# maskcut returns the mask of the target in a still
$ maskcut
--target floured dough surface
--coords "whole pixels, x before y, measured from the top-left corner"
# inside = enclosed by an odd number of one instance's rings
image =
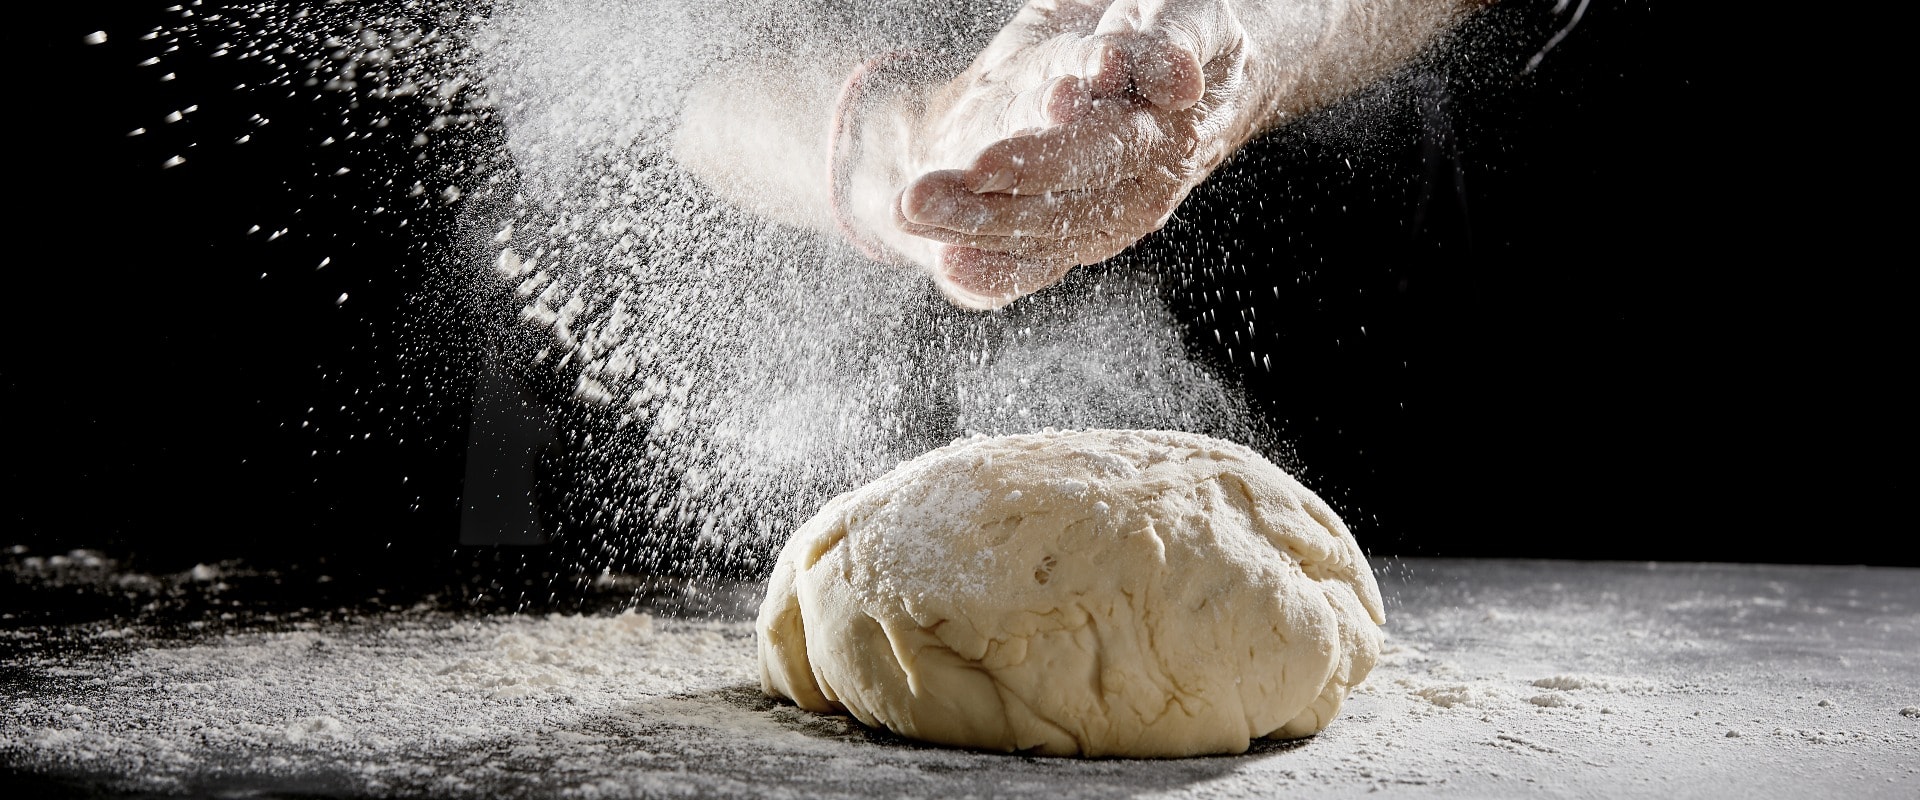
[[[974,438],[922,455],[862,488],[836,497],[793,535],[781,553],[756,625],[763,689],[815,712],[844,713],[908,737],[947,745],[1059,755],[1160,757],[1243,752],[1255,737],[1302,737],[1321,731],[1378,659],[1383,618],[1378,588],[1352,535],[1324,502],[1250,448],[1208,437],[1177,432],[1092,430]]]

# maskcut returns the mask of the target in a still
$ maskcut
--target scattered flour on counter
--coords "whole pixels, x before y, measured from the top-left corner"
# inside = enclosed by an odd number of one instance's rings
[[[1523,569],[1418,561],[1411,580],[1397,561],[1377,573],[1391,601],[1381,662],[1343,706],[1341,722],[1307,741],[1257,744],[1246,756],[1165,760],[1050,759],[932,748],[868,732],[843,717],[808,713],[762,696],[750,622],[642,616],[459,616],[421,607],[307,625],[243,617],[218,636],[187,627],[157,631],[138,620],[0,628],[0,767],[102,790],[146,793],[504,798],[996,796],[1241,798],[1283,795],[1359,797],[1382,791],[1455,797],[1582,796],[1601,786],[1608,797],[1781,796],[1907,797],[1920,744],[1910,692],[1920,679],[1899,643],[1920,640],[1920,606],[1909,575],[1846,574],[1838,590],[1876,597],[1843,626],[1799,601],[1722,628],[1738,611],[1714,607],[1664,613],[1658,603],[1701,584],[1749,591],[1771,573],[1759,568],[1648,577],[1622,566],[1555,565],[1553,575],[1589,576],[1584,588],[1542,591]],[[1488,627],[1484,607],[1534,608]],[[32,572],[55,584],[78,577],[46,568]],[[1819,636],[1818,652],[1793,649]]]
[[[1574,690],[1587,688],[1598,685],[1598,681],[1591,678],[1572,676],[1555,676],[1533,680],[1532,685],[1537,687],[1564,690]]]
[[[1440,708],[1449,709],[1459,706],[1482,707],[1507,701],[1506,695],[1498,689],[1490,686],[1474,686],[1463,684],[1422,685],[1407,679],[1402,679],[1399,684],[1408,688],[1411,695]]]
[[[1643,694],[1659,691],[1662,687],[1654,682],[1633,678],[1612,678],[1587,675],[1556,675],[1535,680],[1530,683],[1535,687],[1567,691],[1590,690],[1600,692]]]
[[[189,776],[204,774],[298,774],[317,765],[356,765],[348,778],[366,790],[406,786],[421,765],[473,759],[467,770],[498,770],[490,753],[522,751],[565,759],[604,749],[604,737],[588,733],[596,727],[619,728],[650,703],[674,704],[677,697],[744,686],[752,676],[751,632],[743,623],[662,622],[630,612],[610,617],[560,616],[466,620],[432,616],[330,630],[237,634],[183,646],[158,642],[64,678],[44,663],[46,691],[9,697],[0,748],[15,765],[53,770],[71,766],[126,774],[131,786],[185,790]],[[737,734],[738,723],[714,707],[678,701],[678,725]],[[440,776],[445,789],[477,777]]]

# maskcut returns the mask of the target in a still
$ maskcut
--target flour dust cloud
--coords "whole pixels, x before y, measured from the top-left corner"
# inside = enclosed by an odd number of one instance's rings
[[[1119,262],[1079,272],[1063,286],[991,314],[950,308],[917,271],[869,262],[836,238],[764,221],[723,203],[676,163],[671,147],[688,87],[736,53],[786,39],[811,48],[836,35],[969,51],[1001,25],[1015,4],[980,1],[925,15],[894,1],[861,7],[556,0],[476,6],[406,2],[345,4],[193,4],[171,7],[178,21],[143,34],[178,49],[158,58],[213,57],[251,60],[272,77],[245,90],[325,93],[418,106],[419,131],[393,131],[394,119],[345,119],[335,136],[396,135],[441,179],[405,187],[411,209],[455,210],[458,234],[423,251],[458,279],[471,309],[432,308],[435,314],[512,310],[488,345],[522,369],[571,386],[567,423],[585,473],[585,530],[563,531],[585,560],[694,574],[756,572],[790,531],[823,501],[956,436],[1084,427],[1173,427],[1248,442],[1286,460],[1234,388],[1188,354],[1181,327],[1163,301],[1162,284],[1178,267]]]

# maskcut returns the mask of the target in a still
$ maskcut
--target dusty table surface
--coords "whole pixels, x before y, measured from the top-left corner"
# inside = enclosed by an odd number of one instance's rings
[[[0,781],[43,795],[578,797],[787,796],[907,797],[1340,797],[1373,794],[1467,797],[1915,797],[1920,787],[1920,569],[1393,559],[1375,564],[1389,612],[1384,660],[1326,732],[1305,742],[1259,742],[1246,755],[1158,761],[1054,759],[927,748],[761,697],[749,619],[754,587],[736,587],[707,619],[610,612],[577,616],[455,613],[424,605],[340,614],[255,612],[164,624],[123,620],[31,622],[9,613],[0,665]],[[126,585],[220,588],[219,575],[116,577],[108,570],[94,577]]]

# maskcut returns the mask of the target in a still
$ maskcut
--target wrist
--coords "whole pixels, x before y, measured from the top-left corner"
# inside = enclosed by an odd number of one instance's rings
[[[1352,0],[1293,0],[1281,4],[1268,0],[1242,0],[1236,4],[1247,39],[1247,81],[1250,89],[1245,128],[1248,138],[1284,124],[1323,105],[1333,74],[1348,56],[1336,51],[1340,31],[1348,22]]]

